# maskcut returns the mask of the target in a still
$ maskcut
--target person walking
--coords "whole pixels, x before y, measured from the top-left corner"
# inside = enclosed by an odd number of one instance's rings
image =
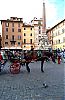
[[[29,73],[30,71],[29,64],[31,61],[30,55],[27,53],[26,52],[24,58],[26,61],[26,68]]]
[[[55,63],[56,63],[55,58],[54,51],[51,56],[52,61]]]
[[[65,64],[65,48],[63,54],[63,60]]]

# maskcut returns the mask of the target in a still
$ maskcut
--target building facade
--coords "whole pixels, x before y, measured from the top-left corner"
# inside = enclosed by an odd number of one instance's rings
[[[31,22],[33,26],[34,24],[34,38],[35,50],[39,49],[40,44],[40,40],[43,36],[42,31],[42,19],[40,18],[41,19],[37,19],[35,16],[34,18]]]
[[[14,17],[10,17],[10,19],[5,20],[1,20],[2,28],[2,47],[5,49],[17,49],[30,50],[32,46],[34,49],[34,26],[33,26],[29,24],[25,24],[23,23],[23,19],[21,18]]]
[[[59,49],[57,48],[61,49],[65,49],[65,19],[63,20],[51,28],[47,31],[47,34],[50,35],[51,38],[52,36],[52,44],[53,42],[52,47],[54,49]],[[51,34],[49,34],[49,33],[50,33]]]
[[[13,48],[17,48],[26,49],[30,49],[32,47],[36,50],[40,49],[42,48],[39,48],[43,46],[44,48],[41,49],[47,49],[49,48],[48,39],[47,35],[46,34],[46,15],[45,11],[46,13],[45,8],[45,3],[43,3],[43,7],[42,16],[43,14],[42,18],[38,19],[35,17],[34,18],[31,22],[31,24],[29,25],[27,24],[26,26],[23,22],[23,19],[21,18],[14,17],[10,17],[10,19],[5,20],[1,20],[2,28],[2,47],[5,48],[10,48],[8,49]],[[25,29],[27,30],[24,30]],[[31,29],[33,30],[30,30]],[[27,36],[24,36],[25,35]]]
[[[50,28],[46,30],[46,35],[47,33],[49,43],[51,48],[52,48],[53,42],[52,32]]]
[[[22,33],[23,19],[21,18],[13,17],[9,17],[11,18],[6,20],[1,20],[2,28],[2,46],[3,48],[7,48],[11,49],[12,48],[16,48],[20,47],[21,49],[22,45]]]
[[[22,48],[24,50],[31,50],[31,48],[34,48],[34,26],[33,26],[29,24],[23,24],[23,37],[22,35],[23,39]]]

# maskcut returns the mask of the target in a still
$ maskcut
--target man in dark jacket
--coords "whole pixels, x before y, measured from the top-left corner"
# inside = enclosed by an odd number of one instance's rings
[[[26,61],[26,68],[29,73],[30,71],[29,64],[31,61],[31,60],[30,56],[27,52],[24,57],[24,58]]]

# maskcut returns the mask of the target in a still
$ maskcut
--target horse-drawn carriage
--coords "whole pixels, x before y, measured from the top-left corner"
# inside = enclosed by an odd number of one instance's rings
[[[19,73],[21,68],[21,66],[25,65],[26,64],[26,68],[30,66],[27,65],[28,64],[33,61],[43,61],[44,60],[44,56],[46,56],[47,60],[50,60],[48,58],[52,57],[53,60],[54,60],[53,57],[54,58],[52,53],[50,52],[48,52],[44,51],[46,52],[41,52],[41,55],[39,55],[38,56],[37,51],[31,51],[33,52],[29,51],[27,53],[23,52],[25,53],[20,52],[16,52],[16,54],[11,53],[13,52],[8,52],[7,55],[7,59],[8,57],[7,61],[8,59],[11,63],[9,67],[10,72],[14,74],[17,73]],[[24,57],[22,57],[22,54],[24,54]],[[56,61],[54,61],[54,62],[55,62]]]

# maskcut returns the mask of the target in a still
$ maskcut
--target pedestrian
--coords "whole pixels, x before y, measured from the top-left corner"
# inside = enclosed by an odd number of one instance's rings
[[[63,56],[64,64],[65,62],[65,50],[64,48]]]
[[[63,61],[63,51],[61,50],[60,54],[61,58],[62,63]]]
[[[55,63],[56,63],[54,53],[54,51],[51,56],[52,61]]]
[[[60,50],[57,55],[58,55],[58,64],[62,63],[61,62],[61,57]]]
[[[26,61],[26,68],[28,72],[30,72],[29,63],[31,62],[30,55],[27,53],[26,52],[24,58]]]

